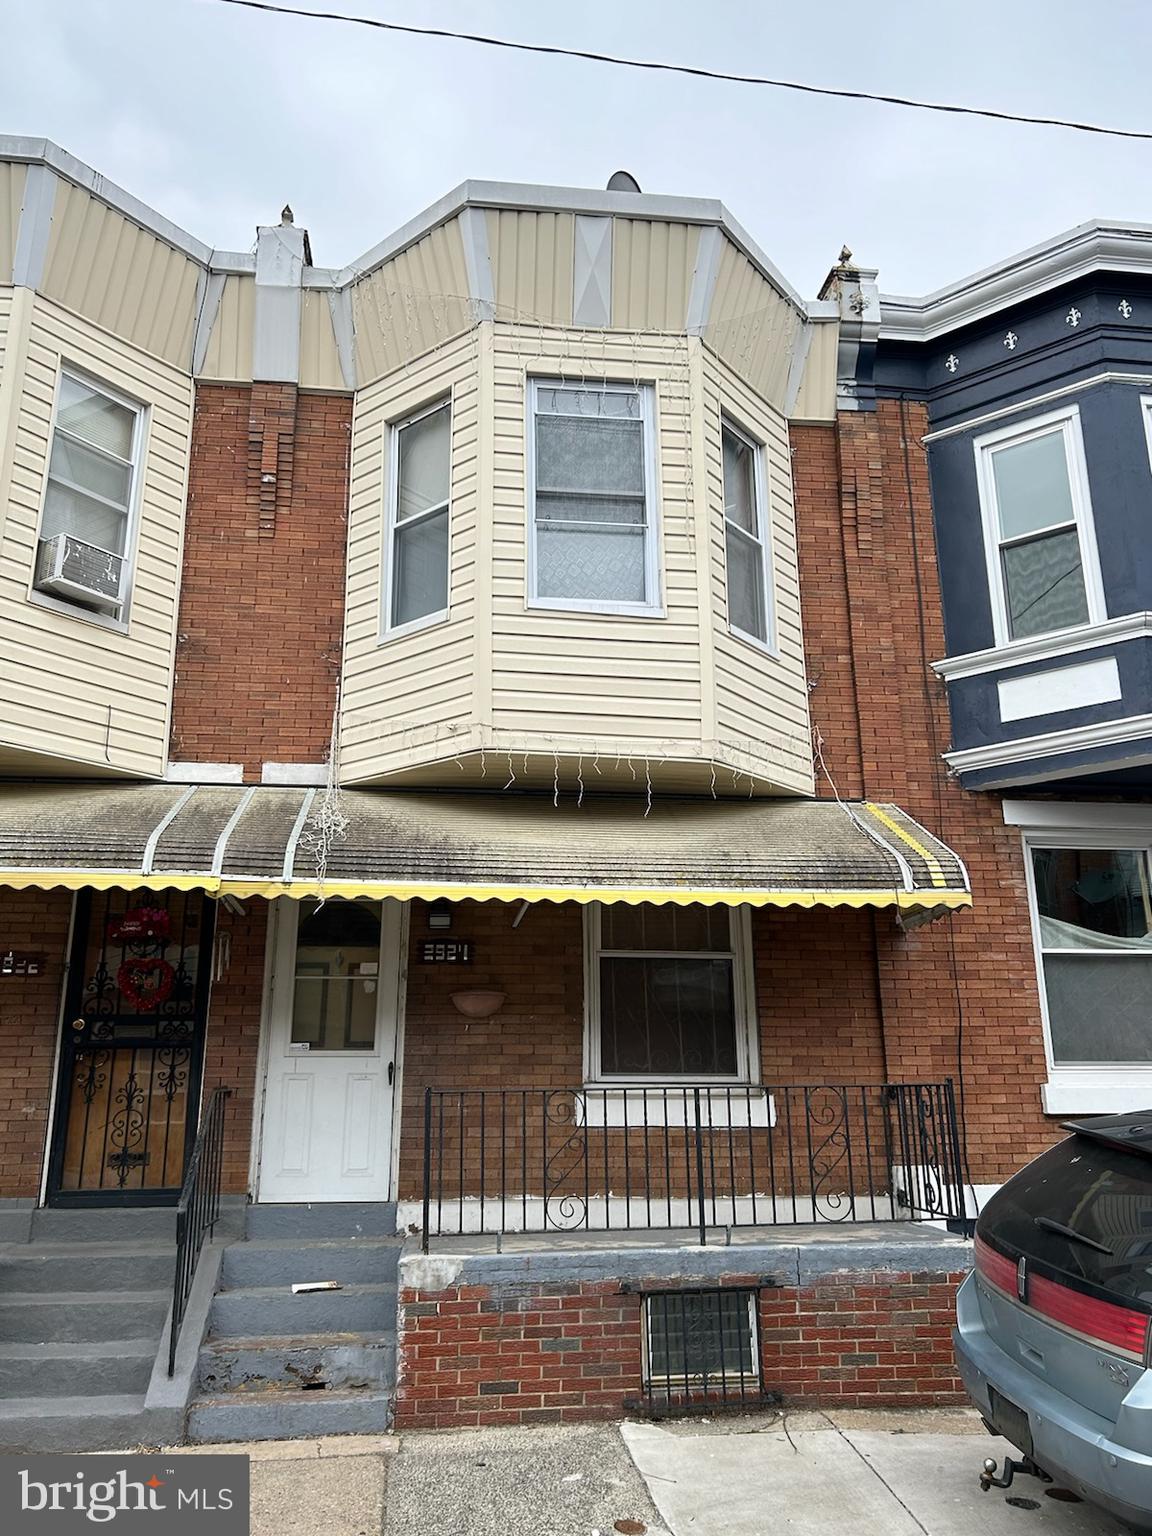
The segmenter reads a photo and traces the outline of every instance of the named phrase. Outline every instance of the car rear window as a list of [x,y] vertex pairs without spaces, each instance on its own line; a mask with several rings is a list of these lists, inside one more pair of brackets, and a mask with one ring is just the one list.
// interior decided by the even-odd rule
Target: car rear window
[[[1152,1304],[1152,1158],[1099,1143],[1086,1136],[1074,1135],[1034,1161],[1002,1187],[985,1206],[978,1223],[978,1234],[1015,1259],[1022,1254],[1060,1273],[1124,1300]],[[1037,1216],[1061,1224],[1111,1250],[1108,1254],[1037,1224]]]

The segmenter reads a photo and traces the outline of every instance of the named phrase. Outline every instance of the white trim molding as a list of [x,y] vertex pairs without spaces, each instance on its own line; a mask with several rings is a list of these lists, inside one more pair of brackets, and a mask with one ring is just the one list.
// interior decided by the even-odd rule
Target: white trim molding
[[261,776],[261,784],[284,787],[322,787],[328,782],[329,768],[326,763],[276,762],[263,762]]
[[1152,841],[1152,804],[1113,803],[1094,801],[1044,800],[1022,800],[1005,798],[1002,803],[1004,824],[1040,831],[1081,832],[1141,832]]
[[219,763],[179,761],[169,761],[164,778],[169,782],[191,784],[239,785],[243,783],[244,767],[243,763]]
[[1023,762],[1036,758],[1067,755],[1078,751],[1123,744],[1152,735],[1152,713],[1110,720],[1030,737],[1010,740],[943,754],[945,761],[959,774]]
[[1121,701],[1123,696],[1117,663],[1114,655],[1071,665],[1002,679],[997,684],[1000,718],[1003,723],[1034,719],[1090,706]]
[[1152,225],[1088,221],[1041,244],[921,298],[882,294],[881,337],[927,342],[1069,282],[1103,270],[1131,273],[1152,273]]
[[1116,1114],[1132,1111],[1152,1111],[1152,1064],[1141,1063],[1133,1065],[1075,1068],[1052,1067],[1041,1091],[1043,1107],[1046,1113],[1055,1115]]
[[1152,637],[1152,612],[1144,611],[1066,630],[1029,637],[983,650],[943,658],[931,664],[934,671],[946,682],[1034,662],[1060,659],[1070,654],[1136,639]]
[[920,440],[923,445],[966,433],[990,423],[1081,393],[1100,384],[1115,383],[1145,387],[1152,387],[1152,375],[1141,373],[1135,374],[1107,371],[964,420],[955,424],[937,429],[923,435]]

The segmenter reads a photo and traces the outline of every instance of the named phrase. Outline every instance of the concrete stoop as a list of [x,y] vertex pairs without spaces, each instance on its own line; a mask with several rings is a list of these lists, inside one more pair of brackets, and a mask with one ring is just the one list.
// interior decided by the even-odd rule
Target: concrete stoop
[[[187,1438],[194,1443],[323,1437],[327,1435],[381,1432],[390,1427],[395,1379],[397,1265],[402,1239],[394,1235],[395,1208],[386,1204],[252,1206],[247,1213],[247,1236],[224,1250],[219,1288],[211,1304],[207,1337],[199,1353],[199,1394],[189,1408]],[[340,1289],[293,1294],[293,1283],[336,1281]]]
[[140,1440],[147,1391],[170,1302],[175,1259],[175,1213],[171,1209],[123,1210],[36,1210],[31,1216],[28,1241],[0,1244],[0,1451],[100,1450],[121,1447]]

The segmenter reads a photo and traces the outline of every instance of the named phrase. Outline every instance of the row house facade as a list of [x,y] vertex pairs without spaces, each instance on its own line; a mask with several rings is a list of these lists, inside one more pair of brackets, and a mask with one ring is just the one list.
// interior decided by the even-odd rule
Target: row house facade
[[[947,1346],[952,1284],[968,1263],[963,1235],[985,1193],[1058,1134],[1059,1117],[1142,1104],[1147,878],[1144,553],[1134,512],[1148,475],[1146,232],[1090,227],[926,300],[889,299],[846,252],[818,299],[803,300],[719,202],[644,194],[625,176],[603,191],[468,182],[344,269],[321,268],[288,207],[245,254],[211,249],[46,141],[0,138],[0,1240],[0,1323],[18,1343],[0,1374],[0,1440],[11,1446],[114,1444],[150,1430],[205,1439],[618,1414],[628,1406],[710,1401],[946,1402],[959,1393]],[[89,1321],[44,1342],[45,1286],[73,1299],[91,1267]],[[99,1364],[127,1339],[121,1376]]]

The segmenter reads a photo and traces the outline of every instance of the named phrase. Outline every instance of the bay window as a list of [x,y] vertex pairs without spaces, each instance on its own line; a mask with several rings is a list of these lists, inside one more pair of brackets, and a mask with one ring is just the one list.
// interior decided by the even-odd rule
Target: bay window
[[652,436],[652,391],[644,385],[590,384],[535,380],[530,383],[529,599],[547,606],[605,612],[648,612],[659,605]]
[[392,476],[387,524],[385,631],[446,618],[449,606],[449,546],[451,451],[451,403],[443,400],[392,426]]

